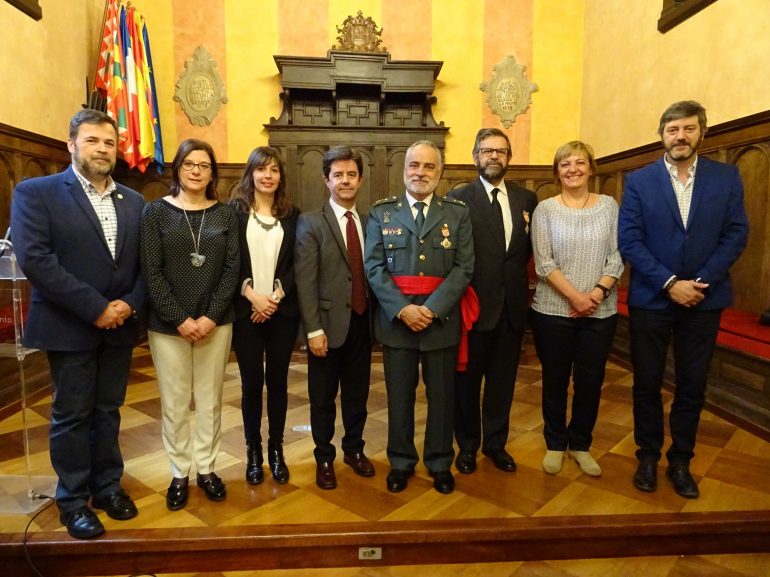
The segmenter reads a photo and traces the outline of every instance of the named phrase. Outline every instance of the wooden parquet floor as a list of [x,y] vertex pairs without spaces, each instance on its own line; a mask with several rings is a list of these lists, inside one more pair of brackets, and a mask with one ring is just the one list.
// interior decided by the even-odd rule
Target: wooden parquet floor
[[[147,346],[137,347],[126,403],[122,411],[121,445],[126,465],[124,486],[138,504],[139,516],[124,523],[99,515],[110,533],[125,529],[328,523],[354,521],[434,520],[641,513],[753,510],[770,510],[770,443],[710,413],[703,413],[696,455],[691,467],[703,494],[695,501],[678,497],[660,472],[659,490],[651,495],[637,491],[630,482],[636,466],[632,428],[631,372],[616,363],[609,363],[592,453],[604,470],[600,479],[583,475],[575,463],[567,460],[561,473],[553,477],[542,472],[541,463],[545,448],[542,433],[540,366],[529,341],[522,356],[507,448],[517,460],[519,470],[511,475],[498,471],[480,453],[477,473],[456,476],[456,492],[442,496],[432,489],[432,481],[421,464],[404,493],[392,494],[386,491],[387,402],[381,362],[373,365],[368,419],[365,431],[366,451],[378,470],[375,478],[363,479],[337,459],[338,489],[324,492],[316,487],[306,383],[306,365],[298,354],[290,369],[289,406],[284,451],[292,475],[288,485],[276,485],[267,473],[265,483],[252,488],[244,480],[245,451],[240,410],[240,384],[237,363],[228,365],[222,424],[222,445],[216,468],[227,484],[228,496],[224,503],[211,503],[193,486],[186,509],[172,513],[165,509],[165,492],[170,479],[169,465],[161,443],[159,401],[154,369]],[[602,576],[677,577],[711,576],[740,577],[770,576],[770,554],[649,557],[446,565],[202,573],[184,575],[297,577],[450,576],[583,577]],[[28,413],[32,471],[34,475],[52,475],[47,448],[47,425],[50,412],[50,398],[37,401]],[[21,415],[16,413],[0,421],[0,476],[23,474]],[[63,531],[54,506],[37,516],[30,531]],[[22,533],[30,515],[0,515],[0,533]],[[424,429],[426,406],[421,386],[416,411],[418,433]],[[340,417],[335,443],[341,436]],[[672,396],[664,392],[667,407]]]

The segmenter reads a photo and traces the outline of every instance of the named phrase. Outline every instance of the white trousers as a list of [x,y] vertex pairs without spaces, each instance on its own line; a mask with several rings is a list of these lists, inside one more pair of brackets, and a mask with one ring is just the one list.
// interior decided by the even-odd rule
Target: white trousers
[[[149,344],[157,374],[162,410],[162,434],[164,446],[170,459],[173,476],[179,478],[189,477],[193,462],[198,473],[205,474],[212,472],[220,447],[222,398],[224,374],[229,355],[232,335],[232,323],[217,327],[203,340],[192,344],[180,336],[148,331]],[[194,402],[194,413],[190,408],[192,398]]]

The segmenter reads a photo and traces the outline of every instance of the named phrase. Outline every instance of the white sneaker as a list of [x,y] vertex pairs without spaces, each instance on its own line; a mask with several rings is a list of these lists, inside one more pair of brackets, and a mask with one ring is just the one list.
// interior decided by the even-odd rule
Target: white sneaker
[[597,477],[601,475],[601,468],[588,451],[577,451],[569,450],[568,453],[571,458],[575,460],[582,471],[587,475]]
[[547,450],[543,460],[542,466],[545,472],[552,475],[556,475],[561,471],[564,453],[564,451],[557,451]]

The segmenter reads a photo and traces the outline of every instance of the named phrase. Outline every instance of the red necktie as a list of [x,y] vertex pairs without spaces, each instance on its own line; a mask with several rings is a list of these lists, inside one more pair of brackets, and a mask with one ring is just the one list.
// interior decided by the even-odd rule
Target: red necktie
[[345,215],[347,219],[346,231],[347,249],[352,277],[352,308],[357,314],[361,315],[366,311],[367,305],[367,298],[366,283],[364,275],[363,260],[361,245],[356,225],[351,211],[346,211]]

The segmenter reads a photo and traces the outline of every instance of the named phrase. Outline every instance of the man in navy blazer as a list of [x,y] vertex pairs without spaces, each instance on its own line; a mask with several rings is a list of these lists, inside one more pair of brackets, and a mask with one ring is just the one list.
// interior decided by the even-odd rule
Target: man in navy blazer
[[295,252],[296,283],[304,329],[308,343],[308,383],[312,433],[315,444],[316,484],[322,489],[334,489],[337,485],[333,463],[337,452],[332,442],[335,429],[335,399],[339,389],[344,435],[341,442],[345,462],[360,476],[369,477],[375,475],[375,469],[364,453],[363,430],[366,422],[371,360],[370,306],[363,264],[363,252],[366,217],[357,212],[355,203],[362,180],[363,162],[361,155],[347,146],[334,146],[327,151],[323,160],[324,181],[330,192],[330,198],[321,209],[299,215]]
[[28,347],[46,350],[53,382],[50,440],[51,462],[59,478],[56,496],[62,522],[73,537],[88,538],[102,534],[104,527],[88,505],[90,496],[93,507],[105,510],[110,517],[123,520],[136,516],[136,507],[120,485],[124,467],[118,441],[120,418],[119,408],[124,403],[133,347],[137,338],[136,311],[144,306],[144,286],[139,267],[139,223],[144,201],[137,192],[115,183],[109,175],[115,167],[118,135],[116,122],[102,112],[82,109],[72,117],[67,144],[72,156],[72,166],[60,174],[26,180],[17,186],[13,195],[11,219],[13,242],[20,265],[33,287],[23,342]]
[[666,454],[668,464],[666,475],[677,493],[686,498],[697,498],[700,490],[689,472],[689,462],[693,457],[699,419],[704,402],[710,361],[715,347],[722,309],[732,304],[729,269],[741,254],[747,242],[748,225],[743,203],[743,188],[737,168],[696,155],[706,131],[706,113],[701,105],[693,101],[681,101],[670,106],[660,118],[659,133],[666,152],[662,159],[627,176],[619,217],[619,247],[623,256],[631,265],[631,279],[628,297],[632,359],[634,370],[633,397],[635,438],[639,463],[633,482],[638,489],[652,493],[657,487],[657,463],[661,456],[664,435],[661,387],[669,342],[673,336],[676,388],[669,419],[672,443]]
[[[448,195],[468,205],[472,224],[475,265],[471,284],[479,299],[479,316],[468,336],[468,356],[467,371],[457,373],[455,401],[455,436],[460,450],[455,464],[459,472],[469,474],[476,470],[476,452],[480,448],[501,471],[512,472],[516,470],[515,460],[506,450],[509,427],[509,415],[513,399],[517,370],[529,304],[528,262],[532,251],[529,230],[529,220],[538,201],[535,193],[503,178],[512,155],[510,141],[505,132],[496,128],[483,128],[477,132],[472,155],[480,178]],[[480,402],[482,378],[484,382],[483,403]]]

